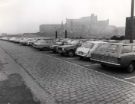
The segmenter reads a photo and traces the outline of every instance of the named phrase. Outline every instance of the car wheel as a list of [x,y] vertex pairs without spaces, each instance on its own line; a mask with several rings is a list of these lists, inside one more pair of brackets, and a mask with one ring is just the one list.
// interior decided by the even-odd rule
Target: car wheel
[[126,70],[128,73],[132,73],[134,71],[135,67],[134,63],[130,63]]
[[68,52],[68,56],[73,57],[74,55],[74,50],[73,52],[72,50]]

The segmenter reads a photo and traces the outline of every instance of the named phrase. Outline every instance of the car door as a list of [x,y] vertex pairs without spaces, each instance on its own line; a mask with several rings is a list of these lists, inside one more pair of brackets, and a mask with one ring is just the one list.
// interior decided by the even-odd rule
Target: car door
[[121,60],[121,65],[124,66],[128,66],[135,56],[134,57],[134,53],[132,49],[133,48],[132,45],[123,45],[121,49],[121,56],[120,54],[121,58],[120,56]]
[[110,44],[108,48],[107,48],[105,53],[106,59],[107,61],[111,63],[116,64],[118,63],[118,55],[119,49],[119,45],[115,44]]

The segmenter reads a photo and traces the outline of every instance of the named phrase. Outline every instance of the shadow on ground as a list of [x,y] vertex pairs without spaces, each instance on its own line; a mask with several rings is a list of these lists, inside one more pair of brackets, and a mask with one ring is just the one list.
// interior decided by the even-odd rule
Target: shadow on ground
[[7,77],[9,78],[3,81],[0,81],[0,104],[40,104],[40,102],[38,101],[34,101],[33,97],[34,99],[34,97],[31,92],[29,88],[27,87],[22,79],[22,77],[18,74],[12,74]]

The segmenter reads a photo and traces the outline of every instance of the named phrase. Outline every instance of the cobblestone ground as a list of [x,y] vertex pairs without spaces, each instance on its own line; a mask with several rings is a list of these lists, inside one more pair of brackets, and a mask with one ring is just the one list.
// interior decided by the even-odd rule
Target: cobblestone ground
[[43,52],[39,52],[33,49],[26,47],[18,45],[8,43],[4,42],[0,42],[0,46],[17,62],[21,65],[35,78],[37,82],[39,82],[42,87],[52,95],[55,99],[57,104],[131,104],[135,103],[135,86],[132,85],[106,76],[102,74],[96,72],[92,70],[88,70],[84,68],[74,64],[63,61],[47,55]]

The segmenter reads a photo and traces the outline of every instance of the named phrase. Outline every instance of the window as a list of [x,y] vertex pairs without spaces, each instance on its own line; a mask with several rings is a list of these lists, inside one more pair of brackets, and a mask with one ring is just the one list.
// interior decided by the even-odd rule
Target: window
[[93,48],[94,44],[95,43],[84,43],[82,46],[86,48],[91,48],[89,49]]
[[117,49],[118,45],[110,44],[110,45],[107,50],[111,52],[117,52],[118,51],[118,47]]
[[115,53],[118,52],[118,45],[114,44],[106,44],[108,43],[101,45],[97,48],[97,50],[105,52],[106,51],[107,52],[111,52]]
[[128,53],[132,52],[132,47],[129,45],[124,45],[122,48],[122,53]]

